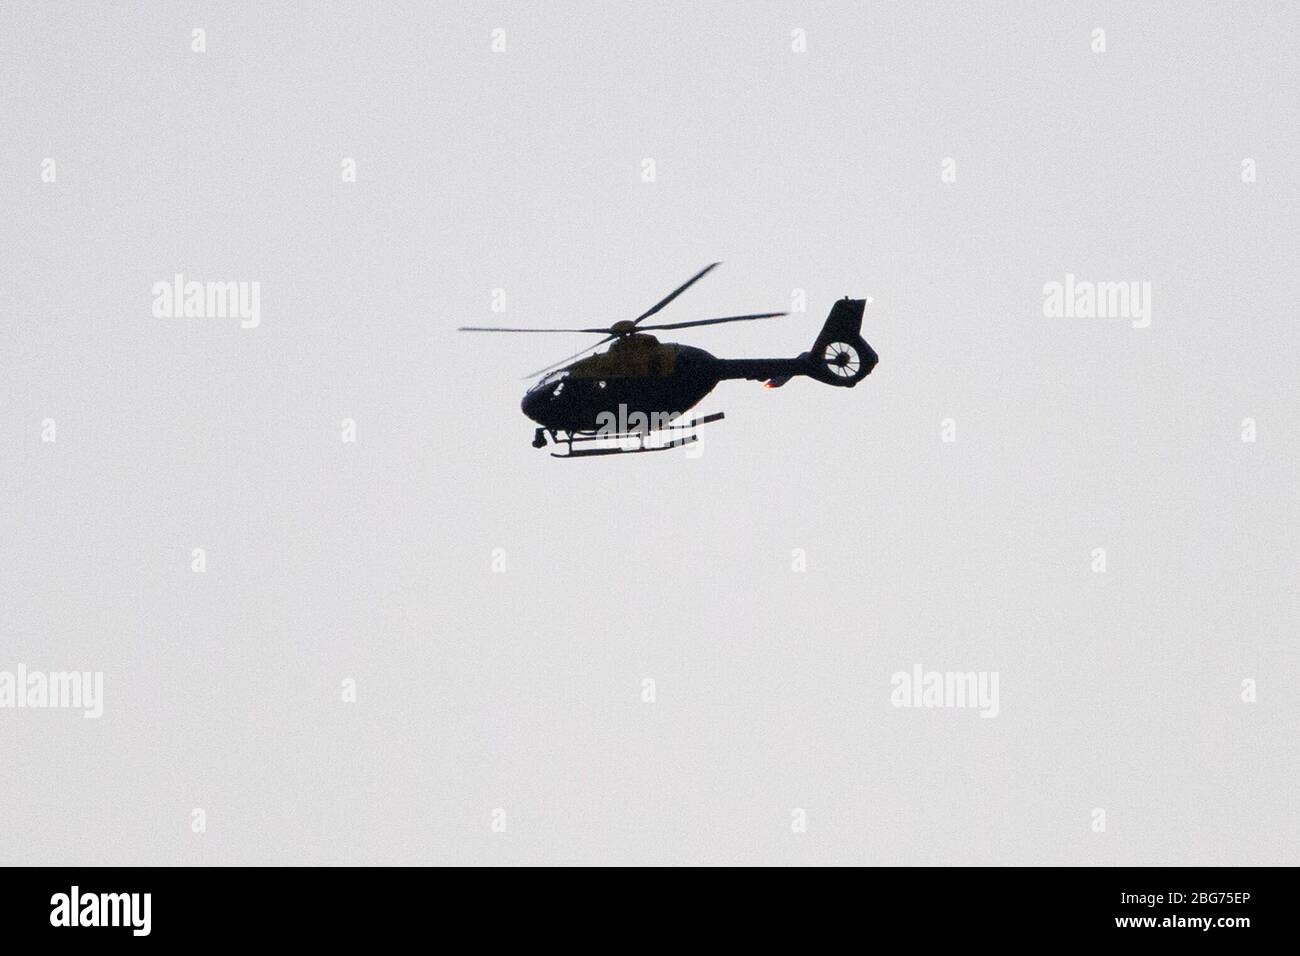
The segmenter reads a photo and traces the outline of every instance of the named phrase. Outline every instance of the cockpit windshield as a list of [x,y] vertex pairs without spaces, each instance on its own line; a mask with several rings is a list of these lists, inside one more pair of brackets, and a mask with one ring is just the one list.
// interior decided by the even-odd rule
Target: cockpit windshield
[[550,373],[539,380],[537,384],[530,389],[530,392],[540,391],[554,387],[570,374],[567,369],[562,369]]

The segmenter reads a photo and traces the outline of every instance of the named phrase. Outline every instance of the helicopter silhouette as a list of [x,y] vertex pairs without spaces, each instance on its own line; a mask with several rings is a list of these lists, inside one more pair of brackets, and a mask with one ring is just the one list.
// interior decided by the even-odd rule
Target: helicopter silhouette
[[[701,348],[663,342],[647,332],[774,318],[788,314],[783,312],[749,314],[665,324],[641,325],[720,264],[710,264],[635,319],[618,322],[607,328],[558,329],[463,326],[458,331],[516,333],[591,333],[605,336],[593,345],[525,377],[542,376],[525,394],[520,408],[537,426],[532,444],[538,449],[550,442],[567,450],[557,458],[664,451],[699,440],[693,429],[724,418],[722,411],[683,423],[677,420],[726,379],[761,380],[767,388],[779,388],[795,376],[806,376],[832,386],[853,387],[874,370],[879,356],[859,334],[867,299],[843,298],[835,303],[810,350],[792,358],[729,359],[716,357]],[[611,446],[574,448],[575,443],[619,441],[637,439],[638,447]],[[685,433],[663,444],[646,445],[650,435]],[[612,342],[608,351],[581,357]]]

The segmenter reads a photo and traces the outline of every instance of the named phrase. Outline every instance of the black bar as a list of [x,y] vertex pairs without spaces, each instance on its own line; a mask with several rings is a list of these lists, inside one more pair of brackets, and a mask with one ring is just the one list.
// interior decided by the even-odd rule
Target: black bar
[[[45,868],[5,870],[0,919],[6,943],[61,944],[235,943],[288,941],[329,945],[399,941],[405,938],[449,939],[467,929],[480,940],[515,931],[532,932],[535,944],[588,937],[596,923],[620,922],[632,937],[645,932],[667,941],[686,926],[760,940],[774,930],[795,932],[808,942],[832,932],[860,940],[881,940],[900,934],[915,944],[1098,941],[1182,946],[1201,941],[1223,946],[1295,937],[1291,899],[1295,869],[1194,868],[886,868],[832,872],[665,872],[593,875],[576,870],[543,875],[523,869],[449,873],[431,868]],[[119,914],[118,926],[51,925],[68,918],[74,885],[85,918]],[[100,894],[141,894],[132,901],[115,895],[106,907]],[[148,934],[143,916],[148,893]]]

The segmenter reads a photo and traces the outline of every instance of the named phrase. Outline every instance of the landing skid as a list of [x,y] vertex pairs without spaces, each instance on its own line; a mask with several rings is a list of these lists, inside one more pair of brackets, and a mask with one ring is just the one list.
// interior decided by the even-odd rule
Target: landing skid
[[[646,440],[664,432],[687,431],[702,425],[722,420],[725,416],[721,411],[683,423],[670,425],[648,432],[633,432],[617,434],[602,434],[598,432],[568,432],[538,429],[533,445],[540,448],[545,443],[544,434],[549,434],[553,444],[566,446],[567,451],[563,453],[551,452],[553,458],[589,457],[644,453],[671,450],[699,441],[698,436],[693,434],[685,435],[661,445],[647,445]],[[574,448],[575,443],[600,442],[620,442],[635,438],[640,444],[634,448],[610,447],[586,448]]]
[[622,448],[612,447],[608,448],[574,449],[564,454],[552,453],[552,457],[563,459],[577,457],[587,457],[645,453],[669,450],[699,441],[698,436],[692,435],[681,438],[660,446],[629,448]]

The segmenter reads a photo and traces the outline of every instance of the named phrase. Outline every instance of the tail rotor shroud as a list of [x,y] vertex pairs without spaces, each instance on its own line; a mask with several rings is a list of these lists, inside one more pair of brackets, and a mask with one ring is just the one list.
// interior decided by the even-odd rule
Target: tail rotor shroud
[[878,362],[878,355],[859,334],[867,300],[846,298],[836,302],[810,352],[805,354],[813,366],[812,377],[831,385],[852,387],[868,375]]

